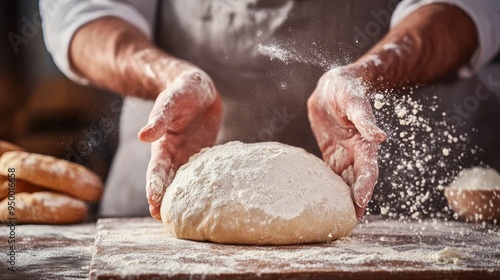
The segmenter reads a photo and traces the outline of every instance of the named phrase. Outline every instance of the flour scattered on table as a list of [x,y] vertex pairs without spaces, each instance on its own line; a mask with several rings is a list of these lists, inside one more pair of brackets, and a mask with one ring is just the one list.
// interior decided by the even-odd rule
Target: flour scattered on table
[[449,247],[445,247],[445,248],[439,251],[435,252],[430,255],[430,259],[435,261],[438,263],[448,263],[452,264],[457,265],[457,266],[461,264],[464,259],[465,261],[468,257],[467,254],[462,251],[458,249]]
[[[364,272],[382,271],[395,273],[413,271],[450,271],[456,273],[470,270],[475,267],[497,271],[500,264],[495,247],[498,242],[498,227],[473,228],[474,225],[455,222],[429,221],[419,222],[371,220],[368,224],[360,224],[350,236],[342,238],[330,243],[287,246],[236,246],[184,240],[165,235],[163,227],[158,223],[150,219],[134,219],[134,222],[116,219],[98,221],[99,231],[96,246],[97,250],[92,262],[91,271],[102,275],[133,276],[154,274],[171,276],[187,274],[196,277],[207,275],[230,274],[280,273],[294,271],[305,273],[318,270],[327,271],[333,268],[337,271]],[[419,237],[413,235],[416,229],[423,233]]]

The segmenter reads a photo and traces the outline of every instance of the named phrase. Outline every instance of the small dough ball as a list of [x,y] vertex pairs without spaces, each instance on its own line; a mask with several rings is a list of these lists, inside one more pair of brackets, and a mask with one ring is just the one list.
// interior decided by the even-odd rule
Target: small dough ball
[[321,160],[302,149],[274,142],[247,144],[239,142],[230,142],[226,144],[202,150],[179,169],[173,182],[167,189],[161,205],[161,217],[168,231],[178,238],[232,244],[276,245],[324,242],[348,235],[356,225],[357,221],[349,186]]

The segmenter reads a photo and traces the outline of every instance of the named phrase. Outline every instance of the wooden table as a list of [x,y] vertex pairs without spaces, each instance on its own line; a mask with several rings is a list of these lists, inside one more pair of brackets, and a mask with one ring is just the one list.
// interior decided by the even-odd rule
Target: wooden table
[[[217,278],[234,279],[249,279],[257,277],[264,279],[313,279],[339,277],[359,279],[389,278],[398,279],[420,278],[473,279],[500,278],[500,231],[498,226],[437,221],[415,222],[384,221],[377,217],[370,217],[367,223],[360,224],[351,236],[331,243],[294,246],[236,246],[179,240],[167,235],[162,225],[150,218],[114,219],[101,219],[97,225],[53,226],[24,225],[15,228],[19,247],[18,254],[18,271],[14,274],[7,271],[4,259],[0,263],[0,279],[78,279],[90,277],[94,279],[165,279],[170,277],[178,279],[213,279]],[[8,230],[4,225],[0,230],[0,235],[7,236]]]
[[498,228],[484,227],[457,222],[419,222],[406,223],[395,221],[386,221],[372,217],[367,224],[361,224],[349,237],[331,243],[294,246],[236,246],[180,240],[167,235],[161,224],[150,219],[116,219],[102,220],[98,222],[98,233],[91,268],[91,279],[165,279],[171,277],[177,279],[252,279],[258,277],[265,279],[330,279],[337,277],[364,279],[382,278],[403,279],[445,278],[450,279],[483,279],[487,277],[500,277],[500,237]]
[[9,228],[5,225],[1,225],[0,230],[1,239],[0,266],[0,280],[25,279],[87,279],[95,240],[96,229],[95,224],[81,224],[83,225],[61,226],[35,225],[18,225],[15,230],[16,236],[16,272],[7,271],[7,252],[8,248],[7,237],[10,232]]

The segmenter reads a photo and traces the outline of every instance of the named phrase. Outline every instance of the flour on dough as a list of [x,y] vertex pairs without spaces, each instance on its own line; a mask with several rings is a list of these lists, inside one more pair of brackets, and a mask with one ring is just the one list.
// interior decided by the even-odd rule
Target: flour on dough
[[247,144],[238,142],[229,143],[202,150],[179,169],[173,182],[167,189],[161,205],[161,217],[168,231],[178,238],[232,244],[281,245],[331,241],[348,235],[357,224],[354,208],[350,193],[350,187],[321,160],[302,149],[274,142]]

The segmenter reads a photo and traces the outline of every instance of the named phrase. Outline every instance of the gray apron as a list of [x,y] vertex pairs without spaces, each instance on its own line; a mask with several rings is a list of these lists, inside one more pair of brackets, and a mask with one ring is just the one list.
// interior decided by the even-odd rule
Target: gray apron
[[[282,0],[208,0],[175,0],[161,2],[161,13],[158,34],[158,44],[169,53],[198,65],[212,77],[223,98],[224,106],[223,127],[218,139],[219,143],[235,140],[246,142],[265,141],[276,141],[302,147],[311,152],[318,154],[318,149],[307,118],[306,103],[318,80],[327,68],[353,61],[384,35],[389,24],[388,19],[382,27],[370,13],[374,11],[387,11],[389,0],[365,1],[338,1],[326,0],[304,1]],[[374,21],[380,27],[378,32],[360,48],[356,45],[356,27],[363,29],[368,21]],[[347,43],[354,50],[345,50]]]
[[[159,1],[156,25],[156,43],[167,52],[198,65],[212,77],[223,99],[224,106],[223,125],[216,143],[238,140],[245,142],[276,141],[304,148],[310,152],[320,155],[308,121],[306,102],[321,75],[329,68],[354,61],[384,36],[388,29],[390,16],[398,1],[384,0],[361,1],[343,0],[194,0]],[[111,176],[107,188],[134,188],[129,191],[104,197],[101,214],[111,216],[149,215],[144,191],[146,168],[149,157],[149,146],[128,138],[136,136],[137,132],[146,121],[152,103],[128,98],[125,102],[121,122],[121,145],[115,159],[114,170],[122,169],[125,164],[130,172],[120,172],[121,176]],[[393,192],[382,167],[372,204],[373,212],[377,212],[378,206],[389,201],[392,207],[398,207],[399,201],[390,201],[386,194]],[[443,204],[442,195],[433,200]]]

